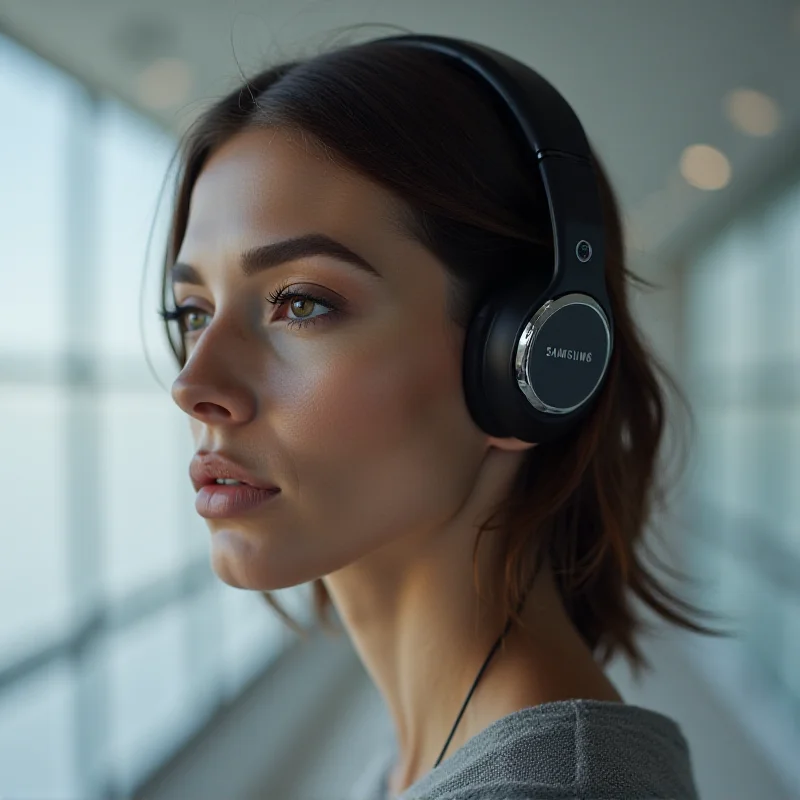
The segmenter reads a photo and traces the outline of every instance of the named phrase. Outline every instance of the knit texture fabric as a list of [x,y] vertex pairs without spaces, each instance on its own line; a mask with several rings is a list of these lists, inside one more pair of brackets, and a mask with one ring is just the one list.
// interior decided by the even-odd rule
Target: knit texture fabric
[[399,795],[388,794],[387,778],[398,756],[394,745],[376,759],[354,789],[353,800],[612,800],[698,800],[688,745],[677,723],[665,715],[639,706],[600,700],[565,700],[524,708],[493,722]]

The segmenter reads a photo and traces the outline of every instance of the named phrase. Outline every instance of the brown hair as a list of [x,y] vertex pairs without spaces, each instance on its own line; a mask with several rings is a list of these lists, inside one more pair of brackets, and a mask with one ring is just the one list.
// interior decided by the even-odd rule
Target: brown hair
[[[542,185],[523,169],[517,146],[495,112],[494,99],[439,55],[377,41],[336,48],[307,59],[286,62],[260,72],[205,111],[183,137],[162,290],[167,301],[166,270],[178,253],[186,228],[192,188],[207,158],[234,134],[252,126],[289,128],[338,162],[392,191],[406,207],[405,229],[439,258],[452,280],[447,309],[454,323],[465,328],[480,298],[492,287],[522,271],[537,268],[549,276],[553,257],[550,221]],[[674,391],[684,410],[690,410],[679,388],[647,348],[632,317],[626,295],[629,285],[653,286],[633,275],[625,265],[620,213],[603,166],[593,152],[605,217],[608,291],[614,314],[615,346],[604,388],[591,411],[568,436],[529,450],[511,492],[480,527],[473,558],[485,531],[499,529],[505,538],[504,604],[509,616],[521,624],[516,608],[547,553],[565,606],[579,632],[603,665],[620,649],[636,670],[649,665],[633,639],[642,622],[635,614],[627,590],[659,615],[682,628],[713,636],[727,635],[694,623],[690,615],[710,615],[674,595],[643,564],[636,550],[656,508],[665,508],[667,487],[659,456],[666,425],[666,396],[658,378]],[[331,601],[322,579],[312,582],[317,619],[331,631],[326,615]],[[264,598],[294,630],[303,632],[268,591]],[[169,343],[181,367],[185,361],[184,344],[171,338]]]

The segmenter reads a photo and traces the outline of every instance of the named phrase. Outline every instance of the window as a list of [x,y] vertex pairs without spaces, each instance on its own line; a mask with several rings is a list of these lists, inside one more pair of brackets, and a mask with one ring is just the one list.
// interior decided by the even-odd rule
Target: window
[[[800,205],[800,180],[769,203],[734,221],[687,268],[686,340],[689,396],[699,424],[689,491],[695,511],[690,532],[691,572],[711,587],[711,594],[697,599],[733,620],[731,626],[741,631],[742,663],[772,692],[777,704],[790,710],[795,731],[800,730],[800,650],[797,645],[800,598],[800,376]],[[750,689],[741,686],[735,702]]]
[[0,39],[0,108],[4,109],[0,131],[0,162],[2,166],[0,188],[3,212],[0,216],[0,296],[14,299],[14,303],[6,302],[0,318],[0,356],[43,356],[58,352],[63,345],[66,310],[64,287],[67,226],[67,184],[66,153],[70,108],[80,101],[80,87],[44,62],[29,55],[7,39]]
[[[9,612],[0,617],[0,796],[84,798],[129,795],[210,717],[222,700],[233,697],[279,653],[287,640],[282,623],[258,594],[227,587],[211,571],[207,526],[194,510],[188,466],[193,450],[188,423],[169,397],[169,379],[175,372],[158,317],[160,266],[171,190],[157,206],[175,144],[171,137],[109,98],[99,97],[5,37],[0,37],[0,176],[0,294],[5,300],[0,320],[0,435],[7,458],[1,463],[6,548],[0,563],[0,600]],[[275,593],[291,610],[291,597],[304,597],[302,588]],[[145,360],[145,346],[158,373],[156,381]],[[145,319],[145,342],[139,327],[140,308]],[[149,259],[146,243],[155,221]]]

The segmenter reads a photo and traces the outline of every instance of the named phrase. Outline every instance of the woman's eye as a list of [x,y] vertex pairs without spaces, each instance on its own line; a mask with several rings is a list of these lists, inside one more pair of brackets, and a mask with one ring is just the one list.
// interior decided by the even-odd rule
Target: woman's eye
[[[315,307],[328,309],[328,313],[330,313],[330,308],[306,295],[291,295],[291,301],[288,305],[288,311],[295,315],[295,317],[287,317],[288,326],[303,326],[307,324],[315,323],[320,315],[312,316],[312,312]],[[321,316],[326,316],[329,314],[324,314]]]
[[[311,324],[315,324],[321,318],[325,318],[325,321],[339,313],[339,308],[331,301],[303,292],[288,292],[285,288],[272,293],[267,299],[271,303],[280,307],[287,305],[287,313],[295,316],[287,316],[286,320],[289,327],[297,326],[302,327]],[[311,315],[315,307],[325,309],[326,313],[315,315]]]
[[[270,303],[279,307],[287,306],[287,314],[293,315],[284,317],[289,327],[297,326],[302,327],[311,324],[315,324],[320,317],[330,318],[339,312],[339,308],[330,301],[300,292],[294,292],[290,293],[283,290],[266,298]],[[211,317],[211,314],[198,307],[190,305],[177,306],[173,309],[160,309],[158,313],[164,321],[177,321],[182,335],[188,335],[201,332],[203,328],[202,317]],[[315,310],[324,309],[324,313],[314,314]]]
[[184,318],[185,328],[187,332],[191,332],[196,328],[193,328],[192,323],[194,320],[196,323],[198,316],[211,316],[203,312],[198,309],[191,309],[186,311],[186,315]]
[[185,306],[176,306],[173,310],[162,309],[158,312],[162,319],[166,321],[178,321],[181,332],[185,334],[196,332],[199,329],[192,326],[195,321],[197,316],[211,316],[209,314],[198,307],[189,305]]

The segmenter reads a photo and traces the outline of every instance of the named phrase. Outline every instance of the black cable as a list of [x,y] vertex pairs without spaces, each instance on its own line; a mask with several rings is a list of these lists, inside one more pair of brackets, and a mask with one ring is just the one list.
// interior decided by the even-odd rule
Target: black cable
[[[507,634],[511,626],[512,620],[509,616],[505,629],[493,646],[476,677],[463,704],[456,720],[439,757],[434,765],[434,768],[439,765],[451,741],[459,722],[480,678],[500,645],[503,639]],[[517,614],[521,610],[525,597],[524,595],[517,609]]]

